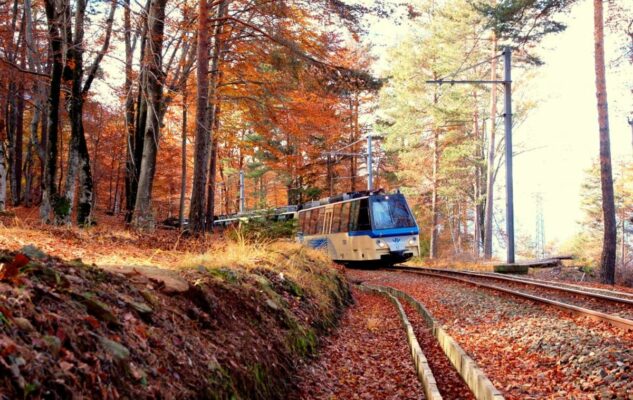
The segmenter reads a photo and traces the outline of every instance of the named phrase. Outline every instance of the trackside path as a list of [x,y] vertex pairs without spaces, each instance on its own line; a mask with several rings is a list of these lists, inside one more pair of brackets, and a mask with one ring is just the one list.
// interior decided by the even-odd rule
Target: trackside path
[[553,308],[494,291],[444,279],[389,271],[370,271],[348,270],[347,274],[350,279],[374,285],[390,286],[408,293],[422,303],[475,361],[507,399],[618,399],[633,400],[633,334],[579,317],[572,317]]
[[325,338],[317,360],[304,366],[298,375],[299,387],[297,397],[303,399],[424,399],[423,390],[415,372],[405,334],[397,312],[392,303],[383,296],[364,293],[354,289],[355,304],[348,309],[339,326],[333,335]]

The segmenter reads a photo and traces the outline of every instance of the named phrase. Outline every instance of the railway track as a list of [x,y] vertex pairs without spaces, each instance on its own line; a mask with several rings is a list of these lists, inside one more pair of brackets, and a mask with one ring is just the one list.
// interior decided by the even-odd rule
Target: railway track
[[541,281],[474,272],[443,270],[414,267],[394,266],[392,270],[453,280],[506,293],[556,307],[562,310],[603,322],[624,330],[633,330],[633,298],[622,292],[585,290],[567,285],[558,285]]
[[460,400],[501,400],[505,399],[474,361],[466,354],[452,337],[442,328],[437,323],[424,307],[409,295],[394,288],[360,284],[356,287],[363,292],[384,296],[393,303],[401,319],[409,344],[414,365],[427,400],[441,400],[445,399]]

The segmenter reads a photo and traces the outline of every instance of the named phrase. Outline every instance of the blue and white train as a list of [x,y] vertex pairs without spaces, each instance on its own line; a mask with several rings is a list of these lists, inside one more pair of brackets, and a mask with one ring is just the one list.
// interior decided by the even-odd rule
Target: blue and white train
[[404,196],[400,193],[386,194],[382,191],[370,192],[365,191],[346,194],[304,204],[298,210],[298,241],[311,247],[324,249],[335,262],[350,266],[389,266],[406,260],[420,254],[418,237],[419,231],[417,224]]

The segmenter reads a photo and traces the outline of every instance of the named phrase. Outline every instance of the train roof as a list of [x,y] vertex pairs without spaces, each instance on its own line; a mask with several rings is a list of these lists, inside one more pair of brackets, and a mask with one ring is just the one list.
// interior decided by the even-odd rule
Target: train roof
[[264,217],[271,215],[276,215],[287,214],[297,212],[299,207],[295,205],[291,205],[287,206],[278,207],[273,209],[266,209],[254,210],[246,212],[224,215],[219,215],[214,222],[221,221],[231,220],[235,220],[243,218]]
[[[308,202],[303,204],[299,207],[298,211],[305,210],[320,207],[325,205],[337,203],[349,200],[363,198],[376,195],[382,195],[387,194],[383,188],[373,191],[363,191],[349,192],[334,196],[329,197],[322,199]],[[398,190],[396,193],[400,193]]]

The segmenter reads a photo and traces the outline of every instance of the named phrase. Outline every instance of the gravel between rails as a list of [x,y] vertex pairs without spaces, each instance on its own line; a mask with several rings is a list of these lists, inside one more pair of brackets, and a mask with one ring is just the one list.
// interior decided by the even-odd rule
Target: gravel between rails
[[348,278],[370,284],[390,286],[408,293],[426,306],[485,372],[495,385],[509,399],[618,399],[633,400],[633,334],[581,317],[571,316],[554,308],[490,290],[477,288],[467,284],[444,279],[389,271],[369,271],[349,270]]
[[633,305],[619,303],[604,299],[590,297],[580,294],[565,292],[559,290],[533,286],[528,283],[521,283],[514,281],[505,281],[483,276],[474,276],[452,275],[462,279],[504,287],[524,293],[549,299],[613,315],[628,319],[633,319]]
[[324,338],[318,357],[314,362],[303,366],[298,375],[299,389],[296,398],[303,399],[424,399],[424,393],[415,371],[405,333],[394,305],[383,296],[364,293],[354,288],[353,292],[356,303],[348,309],[339,326],[332,336]]

